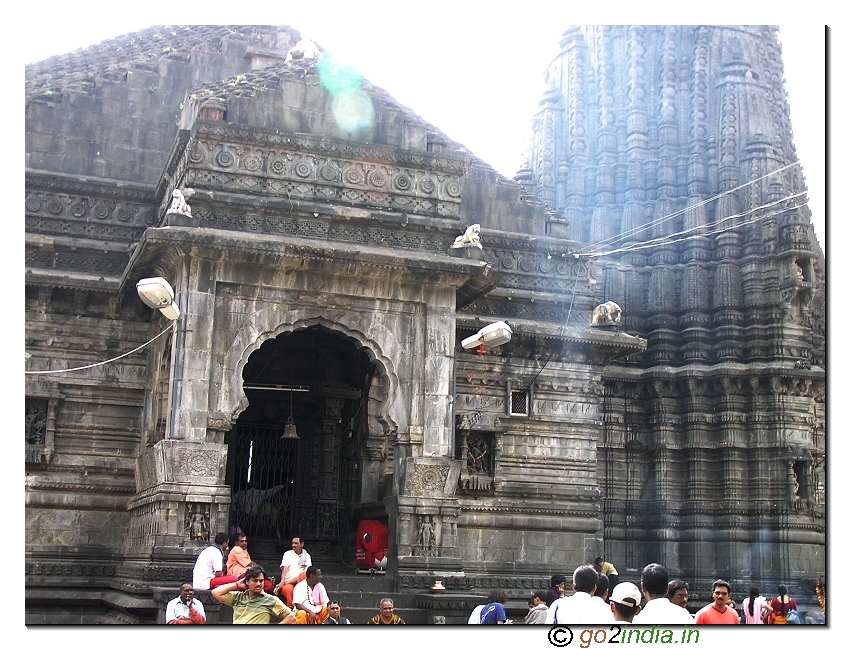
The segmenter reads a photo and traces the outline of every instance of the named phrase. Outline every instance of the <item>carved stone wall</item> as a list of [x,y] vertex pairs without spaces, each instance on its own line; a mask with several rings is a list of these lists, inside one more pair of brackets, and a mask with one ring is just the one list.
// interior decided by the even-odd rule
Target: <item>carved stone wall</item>
[[[26,300],[27,371],[91,368],[54,377],[26,376],[32,410],[26,480],[26,569],[41,580],[27,587],[29,620],[67,620],[72,605],[57,608],[51,597],[60,585],[86,620],[152,621],[161,607],[152,590],[184,582],[200,549],[229,523],[226,436],[249,404],[241,380],[249,357],[269,339],[315,326],[355,347],[374,371],[362,415],[359,506],[390,521],[390,569],[401,589],[427,588],[434,575],[451,574],[449,588],[539,587],[555,568],[567,571],[601,553],[627,569],[659,559],[698,588],[722,570],[765,586],[822,571],[825,488],[824,320],[823,257],[812,236],[807,209],[786,197],[804,188],[793,154],[775,33],[769,28],[612,26],[568,30],[535,126],[532,155],[515,182],[505,179],[381,90],[363,82],[377,120],[355,135],[332,122],[328,99],[310,62],[282,62],[297,33],[289,27],[159,27],[27,67]],[[138,278],[160,275],[173,284],[182,316],[175,330],[141,351],[101,366],[161,333],[168,323],[139,303],[133,287]],[[764,218],[709,237],[595,258],[607,237],[623,237],[607,249],[720,222],[738,224],[744,211]],[[456,342],[499,319],[509,321],[514,338],[496,349],[462,351]],[[453,238],[480,223],[484,261],[448,257]],[[592,308],[609,299],[624,308],[619,326],[590,328]],[[192,189],[192,216],[165,214],[175,188]],[[729,541],[711,544],[716,529]]]
[[[776,27],[654,26],[577,26],[566,31],[549,72],[550,87],[537,117],[533,150],[523,173],[539,197],[570,220],[570,236],[583,243],[583,259],[597,259],[602,281],[595,285],[599,301],[611,299],[624,307],[624,328],[647,339],[647,351],[613,364],[605,374],[598,475],[603,494],[605,555],[616,564],[637,568],[657,560],[701,590],[719,575],[756,582],[770,590],[779,582],[802,584],[824,572],[824,516],[813,498],[823,456],[824,340],[823,336],[824,260],[811,228],[809,208],[795,195],[806,190],[793,146]],[[730,540],[714,546],[713,538]]]

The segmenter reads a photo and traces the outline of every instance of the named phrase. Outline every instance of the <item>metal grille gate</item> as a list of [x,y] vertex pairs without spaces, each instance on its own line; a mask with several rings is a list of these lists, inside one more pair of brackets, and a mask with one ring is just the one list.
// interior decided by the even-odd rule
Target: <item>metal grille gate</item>
[[281,439],[284,427],[252,424],[237,424],[236,433],[229,449],[234,461],[230,525],[239,527],[250,537],[273,539],[286,539],[293,533],[296,480],[297,446],[293,441]]

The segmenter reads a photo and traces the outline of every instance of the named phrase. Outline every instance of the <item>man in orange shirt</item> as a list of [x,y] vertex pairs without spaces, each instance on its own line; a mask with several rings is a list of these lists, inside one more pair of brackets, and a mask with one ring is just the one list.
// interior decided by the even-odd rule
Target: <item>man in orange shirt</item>
[[[233,548],[229,551],[226,567],[226,575],[241,578],[249,568],[255,565],[247,549],[248,540],[246,534],[239,534]],[[274,582],[274,578],[267,578],[264,583],[264,590],[269,593],[273,592]]]
[[712,591],[713,603],[707,605],[699,610],[695,616],[695,620],[696,624],[724,624],[728,625],[741,623],[738,613],[732,607],[728,606],[731,590],[730,584],[726,580],[718,579],[712,584]]
[[240,577],[254,564],[247,550],[247,536],[244,534],[239,534],[233,548],[228,554],[227,565],[227,574]]

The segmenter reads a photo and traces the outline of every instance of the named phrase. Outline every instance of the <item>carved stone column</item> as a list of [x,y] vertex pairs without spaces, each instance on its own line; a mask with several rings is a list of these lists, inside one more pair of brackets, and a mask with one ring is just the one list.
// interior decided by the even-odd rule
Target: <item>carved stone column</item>
[[400,494],[385,500],[389,515],[390,537],[389,560],[396,563],[388,568],[400,575],[427,572],[437,576],[462,570],[457,533],[457,518],[460,513],[460,508],[454,495],[458,482],[462,461],[443,457],[431,458],[411,457],[404,460]]

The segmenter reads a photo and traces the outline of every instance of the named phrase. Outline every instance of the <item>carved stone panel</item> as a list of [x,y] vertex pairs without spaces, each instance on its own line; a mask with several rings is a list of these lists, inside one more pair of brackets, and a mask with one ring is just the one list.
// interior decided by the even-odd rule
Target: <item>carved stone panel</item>
[[409,496],[419,495],[424,496],[450,498],[454,496],[460,469],[460,461],[441,457],[431,458],[405,458],[404,470],[403,493]]

